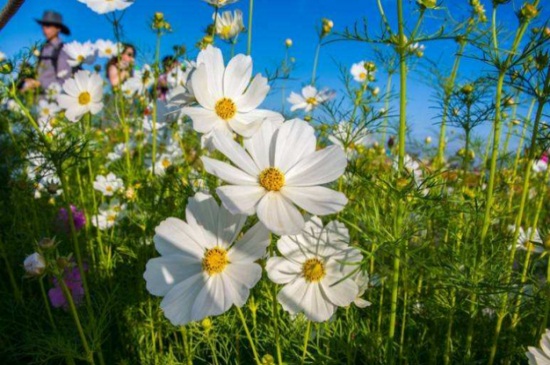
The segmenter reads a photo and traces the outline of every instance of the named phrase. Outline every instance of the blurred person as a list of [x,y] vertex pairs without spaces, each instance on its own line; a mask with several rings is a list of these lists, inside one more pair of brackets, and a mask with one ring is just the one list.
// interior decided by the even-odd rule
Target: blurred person
[[169,90],[168,79],[169,74],[176,68],[180,66],[180,62],[172,55],[169,55],[164,57],[162,61],[163,67],[163,73],[159,76],[157,94],[158,98],[164,101],[166,100],[166,96]]
[[136,50],[134,46],[127,43],[122,43],[122,51],[119,56],[115,56],[111,58],[108,62],[106,66],[106,75],[109,80],[112,87],[114,88],[119,87],[122,83],[133,75],[133,68],[135,61],[136,54]]
[[40,48],[40,55],[38,56],[37,79],[33,78],[26,78],[21,88],[22,91],[36,88],[47,89],[51,84],[56,83],[62,85],[64,81],[72,76],[72,68],[68,62],[68,56],[63,49],[63,43],[59,36],[60,34],[70,35],[70,30],[63,22],[62,15],[52,10],[48,10],[43,13],[42,19],[35,19],[37,23],[41,25],[46,41]]

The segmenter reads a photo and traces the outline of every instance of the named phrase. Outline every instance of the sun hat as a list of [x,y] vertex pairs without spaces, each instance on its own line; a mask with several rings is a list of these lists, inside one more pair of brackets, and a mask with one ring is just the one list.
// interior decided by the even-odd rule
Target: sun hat
[[60,27],[61,29],[61,33],[68,35],[70,35],[70,31],[68,27],[64,24],[63,23],[62,15],[61,14],[51,10],[46,10],[43,14],[42,19],[35,19],[38,24],[43,25],[55,25]]

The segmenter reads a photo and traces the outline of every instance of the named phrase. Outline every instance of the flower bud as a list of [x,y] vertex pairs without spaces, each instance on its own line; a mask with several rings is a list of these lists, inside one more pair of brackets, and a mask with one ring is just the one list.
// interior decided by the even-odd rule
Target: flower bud
[[471,84],[466,84],[468,85],[465,85],[461,88],[461,92],[466,95],[467,95],[471,94],[474,90],[474,86]]
[[209,332],[213,325],[211,319],[207,317],[202,320],[201,324],[205,332]]
[[418,6],[422,9],[432,9],[436,8],[437,4],[437,0],[417,0],[417,2]]
[[293,45],[293,43],[292,39],[288,38],[285,41],[285,45],[288,49],[289,48]]
[[262,357],[261,362],[262,365],[273,365],[275,364],[275,360],[273,356],[269,354],[267,354]]
[[24,261],[24,266],[26,273],[30,276],[39,276],[45,271],[46,265],[45,261],[42,255],[36,252],[28,256]]
[[527,4],[524,4],[520,11],[518,15],[520,21],[528,21],[533,19],[538,15],[539,11],[535,5],[529,3],[525,3]]
[[428,137],[425,138],[425,144],[429,145],[430,143],[431,145],[432,139],[432,138],[428,136]]
[[55,239],[49,238],[43,238],[38,242],[38,246],[43,249],[47,249],[51,248],[55,246]]
[[333,27],[333,23],[331,20],[324,18],[322,20],[322,26],[321,37],[323,37],[330,33]]

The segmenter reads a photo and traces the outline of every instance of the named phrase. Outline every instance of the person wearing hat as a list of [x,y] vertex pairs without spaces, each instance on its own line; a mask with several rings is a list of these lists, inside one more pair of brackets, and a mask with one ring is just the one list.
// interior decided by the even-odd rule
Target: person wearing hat
[[41,48],[40,51],[37,73],[38,80],[31,79],[27,79],[23,88],[30,89],[40,87],[44,90],[48,88],[52,83],[57,83],[62,86],[64,81],[72,76],[72,68],[68,62],[69,56],[63,51],[63,43],[58,34],[70,35],[70,30],[63,22],[62,15],[54,11],[48,10],[43,13],[42,19],[35,19],[37,23],[41,25],[43,33],[46,38],[46,41]]

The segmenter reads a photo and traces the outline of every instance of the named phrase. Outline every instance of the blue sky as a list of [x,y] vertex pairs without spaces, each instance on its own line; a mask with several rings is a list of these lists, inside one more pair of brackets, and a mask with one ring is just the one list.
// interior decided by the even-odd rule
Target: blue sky
[[[341,31],[366,17],[373,34],[379,34],[380,20],[375,0],[255,0],[253,20],[253,37],[252,54],[254,61],[254,72],[265,73],[265,69],[274,69],[284,56],[284,40],[291,37],[295,45],[289,50],[296,61],[296,67],[292,76],[295,80],[287,82],[286,89],[296,91],[309,82],[317,39],[315,30],[323,17],[333,20],[335,31]],[[123,20],[124,40],[135,44],[138,48],[138,62],[152,62],[155,37],[148,25],[155,11],[163,12],[173,28],[174,32],[163,37],[161,51],[162,56],[171,53],[172,45],[185,44],[191,57],[198,52],[194,45],[202,36],[205,28],[211,20],[213,9],[201,0],[137,0],[125,13]],[[105,16],[96,14],[76,0],[27,0],[17,14],[0,34],[0,50],[12,57],[23,47],[29,46],[42,39],[40,27],[32,19],[40,18],[44,10],[51,9],[61,12],[73,35],[64,40],[93,41],[99,38],[113,39],[112,27]],[[435,137],[438,128],[435,124],[438,111],[434,109],[433,92],[426,69],[429,60],[436,62],[441,71],[450,70],[456,46],[452,40],[426,44],[425,57],[419,61],[409,77],[408,116],[415,136],[431,135]],[[322,49],[318,72],[317,86],[330,87],[338,91],[342,89],[338,64],[349,68],[353,62],[374,59],[372,46],[365,43],[347,41],[328,44]],[[459,20],[466,14],[467,1],[441,0],[442,10],[428,12],[422,31],[428,32],[438,29],[444,19],[453,18]],[[515,28],[517,21],[514,11],[520,8],[523,1],[512,0],[510,4],[499,8],[500,25],[508,29]],[[482,69],[487,69],[486,65],[472,59],[467,59],[462,63],[459,79],[466,80],[476,77]],[[405,13],[409,20],[408,26],[412,28],[417,15],[415,2],[405,0]],[[392,26],[396,24],[396,1],[382,0]],[[242,9],[247,24],[249,0],[241,0],[223,10]],[[266,103],[267,107],[280,108],[281,96],[275,90]],[[237,53],[246,51],[246,35],[242,35],[236,49]],[[379,71],[378,76],[381,89],[385,88],[385,74]],[[491,8],[491,1],[483,0],[489,17]],[[549,8],[538,19],[544,21],[549,19]],[[479,129],[477,133],[484,134],[488,127]],[[229,48],[222,46],[227,55]],[[7,0],[0,0],[2,6]]]

